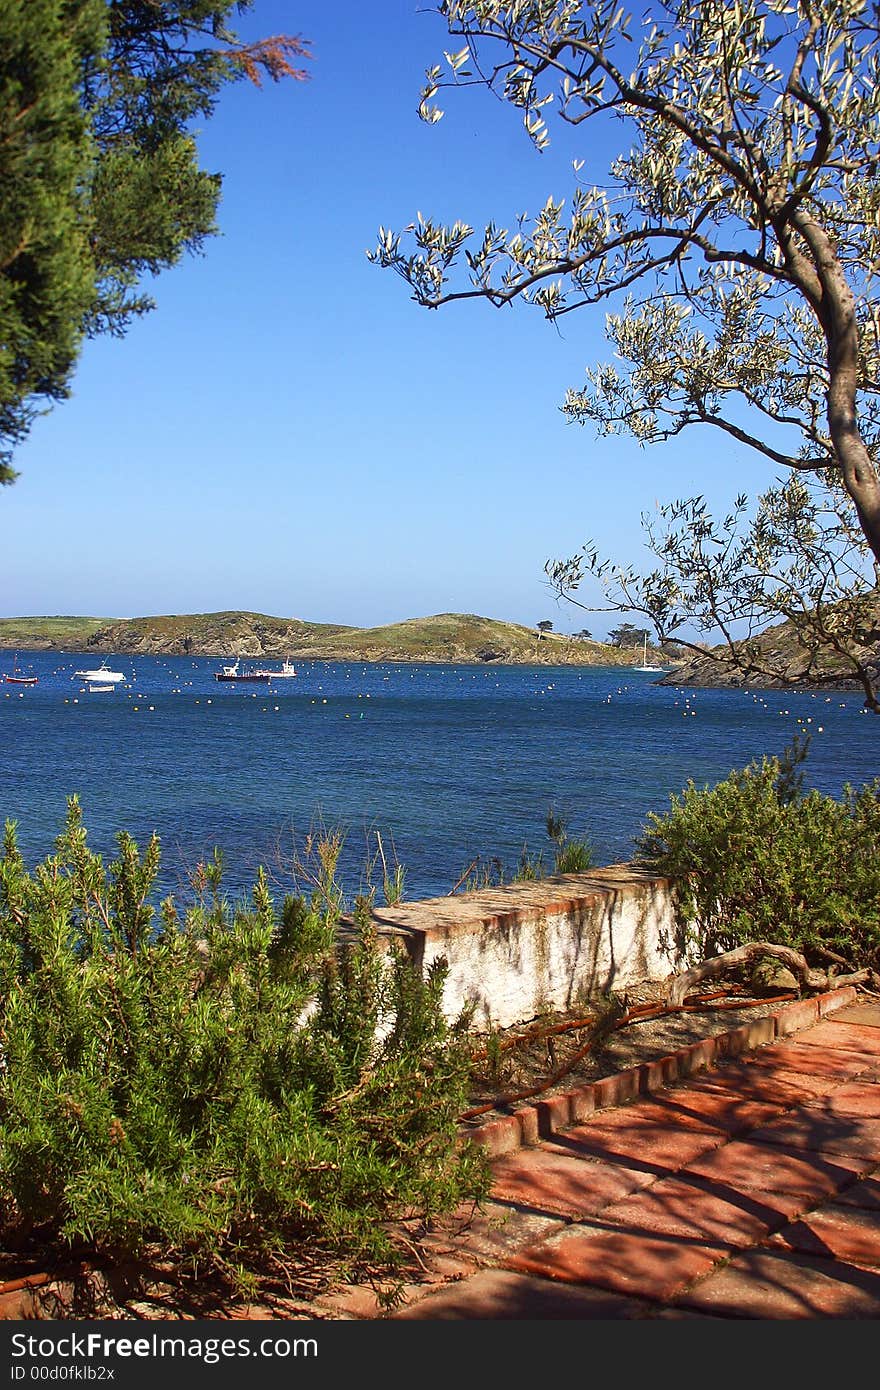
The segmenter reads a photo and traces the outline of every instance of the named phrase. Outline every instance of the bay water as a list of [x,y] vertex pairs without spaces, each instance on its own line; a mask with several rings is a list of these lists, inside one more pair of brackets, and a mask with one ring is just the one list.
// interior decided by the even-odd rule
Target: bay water
[[[100,663],[93,653],[18,652],[19,672],[39,677],[34,687],[0,683],[0,819],[17,821],[20,848],[30,865],[51,853],[64,821],[68,796],[78,794],[91,847],[112,860],[116,833],[126,829],[142,847],[154,830],[162,842],[162,864],[157,891],[187,898],[189,873],[218,846],[224,855],[224,885],[231,898],[247,894],[262,863],[278,896],[305,884],[294,865],[307,859],[309,833],[339,830],[345,837],[339,872],[350,899],[366,887],[366,865],[374,860],[373,880],[381,885],[380,845],[388,867],[404,866],[406,899],[448,894],[468,867],[513,870],[523,850],[553,859],[545,825],[548,807],[565,817],[570,835],[589,839],[597,865],[627,861],[650,812],[663,812],[688,780],[710,786],[754,758],[781,753],[795,735],[811,735],[805,783],[832,795],[880,776],[880,719],[864,711],[859,693],[689,689],[655,684],[656,678],[632,669],[403,663],[298,663],[296,677],[267,684],[219,684],[217,658],[109,657],[108,664],[127,678],[112,691],[91,693],[75,672]],[[13,653],[0,653],[0,672],[13,672]]]

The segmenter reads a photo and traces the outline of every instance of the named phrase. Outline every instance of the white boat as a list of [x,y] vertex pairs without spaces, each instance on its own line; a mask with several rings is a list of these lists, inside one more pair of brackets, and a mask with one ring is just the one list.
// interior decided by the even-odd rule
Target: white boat
[[666,669],[663,667],[649,664],[647,660],[647,632],[644,636],[643,657],[643,661],[641,665],[635,665],[633,669],[640,672],[653,673],[661,673]]
[[112,684],[101,684],[89,683],[89,693],[100,693],[113,692],[116,687]]
[[[273,681],[279,679],[294,677],[297,675],[294,665],[289,659],[286,658],[280,670],[271,670],[267,668],[260,668],[252,673],[250,678],[255,679]],[[218,679],[224,678],[219,676]]]
[[294,665],[289,659],[285,659],[280,670],[269,672],[271,679],[288,678],[295,677],[297,674]]
[[82,670],[75,672],[75,678],[84,680],[91,684],[104,685],[113,685],[126,679],[124,673],[109,670],[106,658],[99,667],[87,670]]

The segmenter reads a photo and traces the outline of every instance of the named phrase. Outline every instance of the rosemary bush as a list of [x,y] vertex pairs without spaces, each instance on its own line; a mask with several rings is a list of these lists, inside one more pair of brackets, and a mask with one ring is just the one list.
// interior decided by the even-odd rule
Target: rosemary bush
[[856,790],[846,785],[840,800],[803,787],[803,765],[810,739],[795,740],[779,757],[763,757],[709,789],[690,782],[665,815],[651,814],[637,847],[638,860],[672,880],[676,901],[676,938],[672,945],[686,960],[704,959],[748,942],[765,941],[799,950],[811,964],[826,966],[830,959],[854,969],[880,965],[880,778]]
[[29,873],[8,823],[0,865],[0,1218],[7,1232],[120,1257],[151,1253],[251,1279],[262,1269],[332,1259],[351,1270],[393,1265],[396,1251],[390,1223],[402,1215],[431,1215],[486,1191],[484,1160],[458,1142],[456,1120],[467,1095],[467,1019],[450,1025],[442,1013],[443,963],[422,979],[403,954],[383,955],[370,924],[369,901],[357,902],[350,941],[339,945],[338,903],[290,896],[276,908],[261,870],[250,902],[231,906],[222,895],[222,860],[199,868],[194,899],[183,914],[169,897],[156,910],[148,901],[159,863],[159,841],[153,837],[142,855],[127,833],[118,835],[119,857],[107,868],[87,846],[78,803],[73,797],[55,854]]

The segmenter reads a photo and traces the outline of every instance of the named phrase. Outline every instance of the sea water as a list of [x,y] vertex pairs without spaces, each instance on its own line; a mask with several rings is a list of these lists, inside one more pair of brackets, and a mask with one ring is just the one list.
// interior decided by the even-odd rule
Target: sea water
[[[217,683],[220,660],[184,657],[110,657],[107,664],[127,676],[113,691],[91,693],[74,672],[100,664],[93,654],[18,653],[19,669],[40,679],[32,688],[0,683],[0,819],[17,821],[20,848],[30,865],[52,852],[71,793],[78,795],[91,847],[111,861],[118,831],[127,830],[142,847],[155,830],[163,848],[158,891],[185,895],[191,871],[218,847],[224,857],[226,890],[232,897],[247,893],[261,864],[278,894],[302,887],[310,834],[339,831],[345,836],[339,874],[350,897],[365,888],[368,862],[382,901],[380,847],[388,867],[404,866],[406,899],[450,893],[468,867],[514,869],[523,850],[553,860],[545,824],[549,807],[566,819],[569,835],[590,840],[597,865],[628,860],[650,812],[663,812],[688,781],[710,786],[753,759],[781,753],[795,735],[811,735],[804,782],[834,796],[880,775],[880,719],[864,711],[859,693],[687,689],[656,684],[656,677],[627,668],[601,668],[393,663],[297,663],[297,676],[266,685]],[[0,672],[12,672],[13,653],[2,653]]]

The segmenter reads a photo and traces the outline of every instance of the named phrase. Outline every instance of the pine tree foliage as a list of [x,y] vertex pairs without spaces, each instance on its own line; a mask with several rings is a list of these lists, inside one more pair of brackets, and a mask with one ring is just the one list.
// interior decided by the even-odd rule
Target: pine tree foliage
[[286,34],[245,44],[231,26],[230,19],[253,8],[251,0],[58,0],[8,0],[0,9],[0,482],[13,481],[12,456],[40,410],[67,395],[84,337],[99,333],[123,334],[133,318],[154,307],[143,281],[176,264],[185,253],[197,252],[215,231],[222,176],[200,167],[195,122],[211,117],[223,88],[233,81],[306,77],[294,60],[311,56],[304,40]]
[[74,0],[63,6],[55,0],[11,0],[0,8],[0,482],[12,482],[11,451],[26,436],[38,400],[58,400],[64,396],[94,297],[94,275],[89,233],[87,186],[95,152],[78,92],[83,70],[96,60],[105,40],[106,12],[102,0]]

